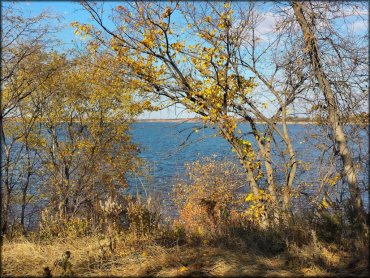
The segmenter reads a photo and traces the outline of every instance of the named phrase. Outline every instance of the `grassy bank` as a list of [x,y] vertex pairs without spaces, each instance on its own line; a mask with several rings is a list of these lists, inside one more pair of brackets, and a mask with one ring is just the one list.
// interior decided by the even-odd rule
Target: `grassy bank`
[[[347,242],[352,245],[349,249],[342,243],[326,243],[316,239],[314,235],[308,236],[305,243],[291,242],[284,242],[281,237],[270,231],[245,230],[218,237],[170,236],[139,238],[132,234],[123,234],[114,236],[114,248],[109,248],[109,241],[107,237],[90,236],[66,239],[39,240],[31,237],[27,238],[21,237],[11,240],[5,240],[3,247],[3,276],[40,276],[45,274],[45,268],[49,268],[52,276],[162,276],[166,277],[175,276],[300,276],[368,276],[368,255],[367,246],[362,243]],[[67,251],[71,253],[68,263],[71,267],[65,271],[62,265],[54,265]]]

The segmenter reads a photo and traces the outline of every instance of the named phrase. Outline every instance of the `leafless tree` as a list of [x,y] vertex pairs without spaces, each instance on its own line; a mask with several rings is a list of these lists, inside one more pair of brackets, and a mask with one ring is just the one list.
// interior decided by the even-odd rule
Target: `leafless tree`
[[[312,83],[316,85],[315,90],[319,89],[323,97],[322,104],[328,118],[327,122],[331,127],[331,131],[336,151],[342,162],[343,168],[343,174],[347,179],[350,196],[348,207],[351,218],[358,223],[365,223],[366,218],[359,187],[357,169],[348,142],[344,126],[346,115],[354,113],[362,108],[368,92],[366,86],[368,67],[368,60],[366,46],[360,43],[357,36],[353,35],[346,38],[341,33],[349,34],[339,28],[335,20],[346,16],[345,12],[358,11],[356,4],[348,5],[344,3],[314,2],[303,2],[295,1],[291,3],[294,13],[294,17],[300,28],[304,43],[303,47],[297,50],[305,53],[309,58],[309,63],[313,78]],[[344,28],[349,27],[344,24]]]

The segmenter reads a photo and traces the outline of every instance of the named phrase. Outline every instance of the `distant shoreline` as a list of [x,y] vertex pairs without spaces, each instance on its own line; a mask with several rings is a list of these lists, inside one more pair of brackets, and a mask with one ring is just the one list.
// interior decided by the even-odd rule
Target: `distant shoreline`
[[[203,122],[203,120],[199,118],[181,118],[177,119],[136,119],[135,122],[152,123],[162,123],[160,122],[167,123],[183,123],[187,122],[192,123],[198,123]],[[305,121],[299,120],[295,121],[288,121],[285,123],[290,124],[295,124],[304,125],[304,124],[315,125],[319,123],[309,120]],[[368,125],[367,123],[349,122],[348,122],[344,124],[348,124]],[[260,120],[256,120],[255,123],[260,124],[264,124],[265,122]],[[238,122],[242,122],[242,120],[238,120]],[[279,121],[278,124],[281,124],[281,121]]]
[[[177,119],[136,119],[135,122],[181,122],[203,122],[203,120],[199,118],[179,118]],[[287,121],[287,124],[316,124],[316,122],[310,121],[306,121],[298,120],[296,121]],[[263,121],[259,120],[255,120],[255,123],[266,123]],[[237,119],[237,122],[243,122],[245,121],[241,119]],[[280,123],[282,122],[277,122]]]
[[[153,123],[162,123],[160,122],[167,123],[165,122],[169,123],[173,122],[174,123],[185,123],[183,122],[196,123],[203,122],[202,120],[198,119],[138,119],[140,120],[135,120],[134,122]],[[287,122],[287,124],[317,124],[314,122],[308,122],[299,121],[295,122]],[[266,123],[262,121],[255,121],[255,123],[260,124]],[[243,122],[241,121],[240,121],[238,122]],[[277,123],[282,123],[280,122],[279,122]]]

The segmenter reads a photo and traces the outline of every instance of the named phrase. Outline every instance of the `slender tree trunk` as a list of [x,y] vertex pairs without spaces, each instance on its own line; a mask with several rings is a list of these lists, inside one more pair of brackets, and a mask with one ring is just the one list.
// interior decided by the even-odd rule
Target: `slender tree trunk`
[[351,205],[349,209],[350,215],[357,223],[365,223],[366,219],[359,188],[358,186],[357,177],[352,156],[348,147],[346,136],[341,121],[340,122],[339,110],[334,93],[331,88],[328,80],[322,66],[320,58],[320,53],[315,35],[305,16],[304,6],[301,2],[293,1],[292,4],[295,16],[302,30],[306,46],[306,50],[309,54],[311,63],[315,76],[318,81],[320,88],[323,92],[328,108],[329,120],[331,124],[336,144],[339,150],[339,154],[343,164],[343,171],[347,179],[349,187]]
[[271,161],[271,142],[266,141],[264,145],[260,147],[264,160],[265,167],[266,171],[268,185],[268,189],[273,201],[277,203],[277,190],[273,176],[273,169]]
[[2,221],[2,234],[5,235],[7,234],[8,230],[9,208],[10,209],[10,192],[7,182],[5,182],[5,191],[3,197],[3,202]]
[[9,170],[10,164],[10,150],[9,148],[5,148],[5,152],[6,160],[4,166],[5,173],[4,182],[4,190],[2,193],[3,198],[2,209],[2,225],[1,230],[3,235],[7,234],[8,232],[8,228],[10,205],[11,193],[12,191],[10,183],[10,168]]
[[25,212],[27,204],[27,196],[28,190],[30,183],[30,179],[32,174],[31,167],[30,149],[29,146],[28,141],[26,141],[25,148],[26,146],[27,158],[27,175],[25,184],[23,188],[22,189],[22,196],[21,215],[21,220],[20,220],[23,232],[24,233],[26,232],[25,223]]
[[22,201],[21,212],[21,219],[20,223],[21,223],[23,235],[24,234],[26,233],[25,223],[24,225],[25,219],[25,215],[26,203],[25,205],[26,201],[26,193],[25,195],[23,191]]
[[285,198],[284,199],[284,209],[282,212],[278,204],[278,194],[276,185],[273,176],[273,170],[271,160],[271,141],[267,142],[265,142],[264,146],[260,146],[261,150],[263,153],[264,162],[266,171],[268,186],[268,190],[270,195],[273,202],[272,212],[273,220],[274,224],[279,224],[280,219],[287,220],[289,215],[287,212],[289,211],[286,208],[286,204],[285,202],[287,201],[289,206],[289,202],[290,201]]
[[[263,158],[266,172],[266,177],[268,186],[267,190],[271,198],[272,204],[270,204],[269,218],[272,219],[275,224],[279,223],[279,219],[287,220],[289,216],[288,210],[286,208],[290,203],[290,199],[284,198],[284,207],[282,211],[278,203],[279,197],[278,190],[274,180],[273,173],[273,169],[271,159],[271,141],[263,139],[259,136],[257,128],[254,122],[250,119],[246,118],[246,120],[249,120],[251,125],[252,130],[255,137],[259,146],[259,148]],[[273,131],[273,127],[270,125],[267,133],[268,137],[272,138]]]
[[[224,135],[224,138],[232,145],[235,150],[240,162],[246,173],[247,179],[249,183],[252,193],[257,196],[260,194],[259,189],[259,187],[256,180],[254,176],[253,169],[252,169],[248,160],[245,153],[243,151],[243,145],[240,144],[233,135],[227,132],[227,127],[226,129],[221,125],[223,124],[219,124],[219,127]],[[267,228],[269,225],[267,215],[261,215],[260,223],[260,227],[263,228]],[[276,195],[272,195],[272,199],[276,204]],[[275,191],[276,190],[271,191],[274,193]]]
[[287,127],[286,118],[286,107],[281,105],[282,109],[282,123],[284,139],[286,143],[288,155],[289,155],[289,166],[288,173],[287,173],[285,186],[283,192],[284,210],[287,215],[289,215],[291,202],[291,193],[293,186],[293,182],[295,178],[297,169],[296,158],[295,153],[292,142],[291,142]]
[[[0,209],[0,215],[2,219],[3,217],[4,210],[3,205],[4,200],[3,197],[3,168],[2,159],[4,154],[3,151],[3,144],[5,144],[5,136],[3,126],[3,120],[4,120],[3,116],[3,112],[2,97],[0,97],[0,159]],[[0,245],[3,246],[3,229],[2,231],[3,225],[2,227],[3,224],[1,220],[0,223]],[[0,72],[0,76],[2,82],[3,80],[3,67],[1,67]],[[2,276],[2,269],[0,269],[0,276]]]
[[27,174],[26,184],[22,190],[22,197],[21,214],[21,224],[24,234],[26,230],[25,225],[25,214],[27,203],[27,198],[30,179],[31,175],[29,171]]
[[253,171],[250,166],[248,162],[243,153],[243,149],[242,148],[237,142],[233,141],[229,141],[236,151],[236,155],[237,154],[241,164],[245,170],[247,176],[247,180],[249,183],[252,191],[254,195],[258,195],[259,193],[259,188],[257,183],[254,177]]

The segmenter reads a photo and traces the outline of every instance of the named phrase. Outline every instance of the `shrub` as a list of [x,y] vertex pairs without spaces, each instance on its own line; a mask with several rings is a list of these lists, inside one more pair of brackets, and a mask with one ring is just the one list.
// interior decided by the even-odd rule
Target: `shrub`
[[123,216],[123,221],[127,223],[128,231],[136,235],[136,237],[148,237],[154,234],[159,229],[162,219],[162,215],[159,201],[154,198],[155,197],[150,196],[145,199],[139,196],[136,198],[132,198],[128,201],[126,209]]
[[51,215],[47,209],[42,211],[41,217],[41,221],[39,227],[39,234],[41,239],[49,240],[55,237],[62,238],[73,238],[82,237],[90,234],[92,230],[90,220],[73,216],[67,219],[59,216],[60,215]]
[[318,235],[319,238],[327,242],[333,242],[339,240],[341,237],[343,226],[343,224],[340,218],[341,217],[334,212],[332,212],[323,210],[319,212],[319,217],[317,217],[316,224],[317,231]]
[[243,208],[243,199],[240,193],[245,185],[245,177],[238,164],[227,160],[218,161],[213,158],[205,158],[202,160],[186,165],[186,171],[185,178],[177,181],[173,189],[172,198],[179,211],[179,220],[184,226],[188,233],[202,237],[206,235],[213,235],[225,232],[225,228],[232,226],[230,222],[237,222],[240,217],[240,212]]

